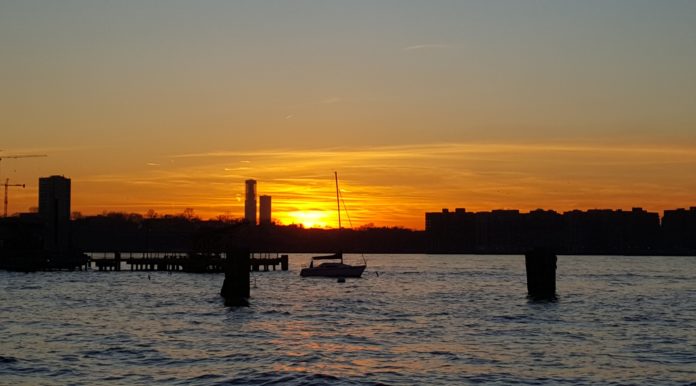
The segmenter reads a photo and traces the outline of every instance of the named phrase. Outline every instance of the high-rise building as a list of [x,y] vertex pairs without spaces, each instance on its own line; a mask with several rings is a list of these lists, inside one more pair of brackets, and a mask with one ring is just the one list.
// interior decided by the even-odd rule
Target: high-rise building
[[265,195],[261,195],[260,198],[259,222],[262,225],[271,225],[271,196]]
[[65,250],[69,248],[70,244],[70,224],[71,202],[71,180],[62,176],[52,176],[39,178],[39,214],[45,224],[44,248],[50,250]]
[[245,181],[246,186],[245,193],[245,221],[251,224],[256,225],[256,210],[257,206],[256,201],[256,180],[250,179]]

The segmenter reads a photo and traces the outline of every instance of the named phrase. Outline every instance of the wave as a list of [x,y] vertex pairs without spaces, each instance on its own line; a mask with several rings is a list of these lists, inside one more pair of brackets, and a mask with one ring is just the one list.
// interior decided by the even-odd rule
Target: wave
[[0,355],[0,364],[7,364],[18,363],[19,361],[20,360],[16,358],[11,356],[4,356]]

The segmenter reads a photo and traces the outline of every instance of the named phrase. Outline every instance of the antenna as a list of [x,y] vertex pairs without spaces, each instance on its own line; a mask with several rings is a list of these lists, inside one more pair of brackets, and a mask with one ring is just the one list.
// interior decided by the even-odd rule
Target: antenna
[[335,170],[334,174],[335,174],[336,193],[337,207],[338,219],[339,231],[341,228],[341,213],[340,208],[339,193],[338,180],[337,176],[337,172]]

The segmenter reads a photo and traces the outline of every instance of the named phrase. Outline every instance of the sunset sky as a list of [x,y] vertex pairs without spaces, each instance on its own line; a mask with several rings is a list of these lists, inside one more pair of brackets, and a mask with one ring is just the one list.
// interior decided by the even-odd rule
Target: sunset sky
[[244,179],[257,179],[259,193],[273,196],[273,217],[283,224],[335,226],[334,170],[338,173],[352,225],[403,226],[422,230],[425,212],[460,207],[475,211],[503,208],[556,210],[641,207],[654,211],[696,205],[696,1],[591,0],[507,1],[176,1],[26,1],[0,0],[0,158],[20,154],[47,154],[45,158],[3,159],[0,164],[0,179],[27,184],[27,189],[10,188],[10,213],[25,211],[37,205],[38,177],[59,174],[73,179],[73,210],[89,215],[109,211],[180,213],[187,207],[205,219],[219,215],[243,216]]

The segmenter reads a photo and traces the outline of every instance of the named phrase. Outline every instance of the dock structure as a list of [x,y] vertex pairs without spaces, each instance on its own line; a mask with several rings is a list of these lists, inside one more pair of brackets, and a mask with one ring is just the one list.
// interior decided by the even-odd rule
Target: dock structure
[[264,271],[268,272],[271,266],[274,272],[276,270],[276,266],[280,265],[280,269],[284,271],[288,271],[288,255],[281,255],[275,254],[275,255],[268,253],[257,253],[252,256],[250,260],[251,270],[258,272],[262,266]]
[[[112,252],[110,253],[94,253],[90,254],[94,269],[101,271],[119,271],[123,270],[136,271],[156,271],[202,273],[221,273],[225,271],[227,257],[225,253],[170,253],[162,252],[158,253]],[[250,271],[258,272],[262,270],[266,272],[279,269],[283,271],[288,271],[288,255],[283,255],[267,253],[250,253],[249,265]]]

